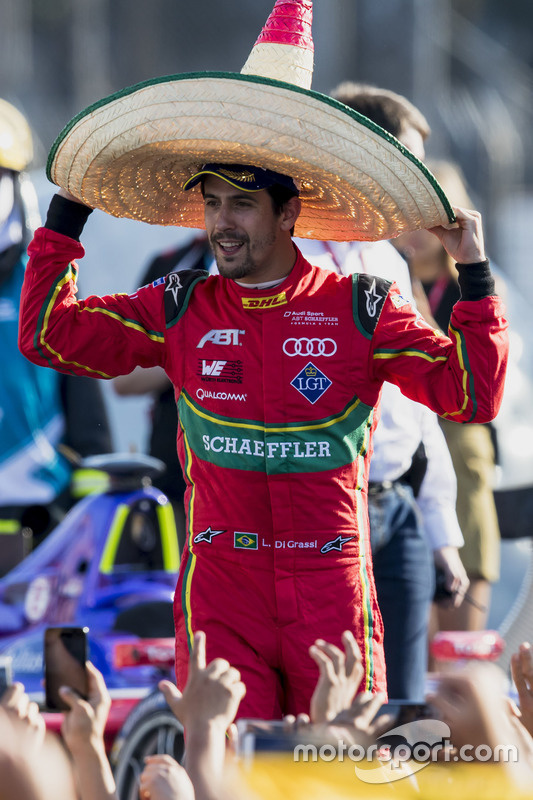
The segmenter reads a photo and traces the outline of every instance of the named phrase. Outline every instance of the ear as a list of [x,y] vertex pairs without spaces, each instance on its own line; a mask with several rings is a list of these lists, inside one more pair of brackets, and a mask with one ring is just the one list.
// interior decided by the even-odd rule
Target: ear
[[280,219],[280,224],[281,230],[285,230],[290,231],[294,226],[301,212],[301,201],[299,197],[293,195],[283,206]]

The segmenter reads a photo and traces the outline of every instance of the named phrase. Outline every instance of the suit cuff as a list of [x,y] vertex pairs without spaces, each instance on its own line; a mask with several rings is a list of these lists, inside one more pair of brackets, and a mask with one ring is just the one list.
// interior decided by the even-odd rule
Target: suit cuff
[[82,232],[89,215],[93,209],[83,204],[69,200],[55,193],[52,199],[48,211],[46,221],[44,227],[79,241]]
[[461,300],[471,301],[479,300],[495,294],[495,283],[488,260],[480,262],[468,264],[457,263],[456,267],[459,273],[458,281],[461,293]]

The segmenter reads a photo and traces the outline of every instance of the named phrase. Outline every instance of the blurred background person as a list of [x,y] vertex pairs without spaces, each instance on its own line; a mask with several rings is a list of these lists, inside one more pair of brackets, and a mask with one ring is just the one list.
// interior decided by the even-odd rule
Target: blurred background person
[[[113,386],[116,393],[121,396],[151,394],[153,398],[150,414],[149,455],[160,459],[166,466],[166,472],[157,478],[157,487],[164,492],[172,503],[175,514],[180,552],[182,552],[185,541],[185,520],[184,501],[185,483],[177,454],[177,428],[178,422],[176,401],[173,387],[164,370],[160,366],[147,369],[138,367],[129,374],[113,379]],[[214,259],[205,232],[199,231],[186,244],[174,249],[161,253],[152,260],[140,281],[141,286],[148,284],[172,272],[192,269],[197,270],[208,270]]]
[[26,170],[33,157],[32,134],[26,118],[13,106],[0,98],[0,346],[2,354],[2,368],[0,372],[0,576],[21,559],[29,547],[38,543],[60,519],[73,502],[70,492],[71,463],[61,450],[62,446],[70,448],[76,458],[112,450],[112,442],[103,399],[97,382],[91,379],[58,374],[34,365],[22,356],[18,347],[18,324],[20,293],[27,259],[26,247],[40,221],[35,192]]
[[[384,624],[384,642],[389,697],[396,699],[423,702],[427,664],[430,611],[435,588],[434,570],[441,569],[453,606],[460,606],[469,583],[459,552],[463,539],[455,511],[456,478],[448,449],[434,413],[403,396],[396,386],[385,384],[382,389],[379,421],[373,439],[374,450],[370,465],[368,496],[371,546],[378,601]],[[331,95],[391,133],[420,160],[425,157],[425,142],[431,132],[425,116],[406,98],[390,90],[346,80],[331,91]],[[344,275],[359,273],[375,275],[398,284],[404,298],[414,304],[408,265],[390,242],[326,242],[299,240],[298,245],[310,262]]]
[[[461,425],[440,417],[439,422],[447,441],[457,478],[457,514],[465,542],[461,554],[470,582],[469,593],[477,604],[465,603],[459,608],[438,607],[438,628],[444,630],[479,630],[486,627],[491,595],[491,585],[498,581],[500,572],[500,532],[493,492],[496,461],[494,427],[490,424]],[[413,281],[418,308],[430,323],[446,332],[453,304],[460,297],[455,267],[438,242],[430,241],[431,235],[423,230],[399,237],[393,242],[407,260]],[[457,165],[446,161],[434,161],[429,166],[453,204],[462,207],[473,208],[462,174]]]

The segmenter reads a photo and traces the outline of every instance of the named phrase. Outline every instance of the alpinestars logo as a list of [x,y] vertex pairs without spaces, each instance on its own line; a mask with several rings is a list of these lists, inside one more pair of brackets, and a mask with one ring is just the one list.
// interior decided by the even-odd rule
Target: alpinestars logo
[[167,281],[167,285],[165,291],[172,293],[173,299],[177,305],[178,299],[178,291],[182,288],[182,284],[178,273],[175,272],[168,275]]
[[367,312],[370,317],[374,317],[376,314],[377,306],[379,302],[382,298],[382,296],[376,293],[376,281],[374,280],[369,290],[365,290],[366,300],[366,308]]
[[324,554],[333,550],[340,552],[342,552],[343,545],[357,537],[354,536],[347,537],[343,537],[340,534],[335,540],[332,540],[323,545],[320,552]]
[[194,538],[193,543],[197,544],[201,542],[206,542],[211,544],[214,537],[219,535],[225,533],[225,530],[213,530],[209,525],[207,529],[197,534]]

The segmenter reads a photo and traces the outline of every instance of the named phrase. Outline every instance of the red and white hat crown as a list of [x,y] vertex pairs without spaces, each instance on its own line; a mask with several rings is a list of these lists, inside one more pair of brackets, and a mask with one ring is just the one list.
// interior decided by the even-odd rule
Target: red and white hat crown
[[116,216],[143,220],[150,223],[198,228],[204,225],[204,205],[201,193],[183,189],[203,164],[244,164],[289,176],[299,184],[302,209],[296,225],[296,235],[308,238],[343,241],[391,238],[405,231],[453,222],[453,211],[437,182],[420,162],[385,131],[344,105],[311,90],[313,67],[312,0],[275,0],[275,5],[240,74],[219,72],[189,73],[154,79],[111,95],[81,112],[64,128],[52,146],[46,168],[50,180],[68,189],[84,203]]
[[305,89],[310,89],[312,81],[314,52],[312,36],[312,0],[277,0],[274,7],[253,48],[240,73],[255,75],[283,81]]

